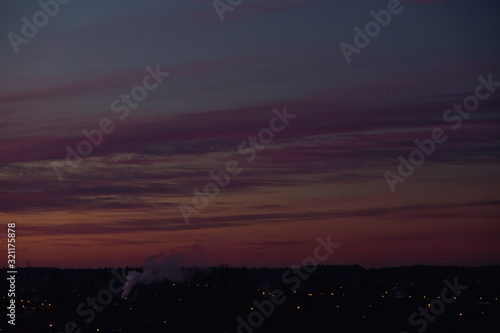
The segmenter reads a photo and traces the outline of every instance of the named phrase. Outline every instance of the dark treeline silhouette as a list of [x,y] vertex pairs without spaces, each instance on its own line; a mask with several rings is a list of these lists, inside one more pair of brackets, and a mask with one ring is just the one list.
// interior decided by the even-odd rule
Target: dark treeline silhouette
[[[304,269],[294,272],[292,268],[252,268],[220,266],[216,267],[194,267],[182,268],[183,281],[152,281],[148,284],[136,284],[126,298],[119,297],[127,272],[141,268],[64,269],[45,267],[19,268],[16,279],[16,332],[65,332],[65,325],[71,321],[68,332],[148,332],[316,332],[365,332],[369,330],[377,332],[418,332],[418,328],[426,332],[498,332],[499,325],[497,317],[500,312],[500,266],[465,267],[451,266],[413,266],[373,269],[366,269],[358,265],[342,266],[318,266],[310,274]],[[446,287],[445,279],[453,283],[456,278],[459,285],[468,287],[435,315],[430,313],[428,318],[418,315],[411,324],[408,319],[414,312],[425,311],[435,299],[440,300]],[[2,297],[2,308],[7,309],[7,297]],[[5,295],[8,288],[7,280],[3,279]],[[0,327],[8,327],[5,318]],[[453,296],[449,291],[445,297]],[[275,295],[276,290],[283,294]]]

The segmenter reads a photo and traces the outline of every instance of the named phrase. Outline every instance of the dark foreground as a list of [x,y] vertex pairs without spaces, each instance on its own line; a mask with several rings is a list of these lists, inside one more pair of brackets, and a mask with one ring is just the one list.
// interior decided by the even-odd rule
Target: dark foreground
[[[16,285],[16,328],[8,324],[7,293],[2,298],[2,332],[175,332],[339,332],[477,332],[500,332],[500,265],[479,268],[422,266],[367,270],[359,266],[321,266],[307,270],[232,268],[222,266],[213,268],[187,268],[182,270],[184,282],[176,282],[165,280],[147,285],[136,285],[125,300],[120,297],[125,275],[130,269],[106,269],[84,270],[46,268],[18,269]],[[3,290],[8,291],[9,287],[5,278]],[[8,275],[2,270],[3,277]]]

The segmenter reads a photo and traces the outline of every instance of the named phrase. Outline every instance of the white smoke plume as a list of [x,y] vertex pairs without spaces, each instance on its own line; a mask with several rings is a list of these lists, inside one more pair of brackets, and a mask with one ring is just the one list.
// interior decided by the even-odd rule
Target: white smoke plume
[[127,297],[136,284],[149,284],[167,279],[174,282],[182,282],[184,279],[181,268],[189,266],[200,265],[204,262],[203,257],[203,252],[196,248],[190,256],[185,252],[180,252],[167,256],[162,253],[148,258],[142,263],[143,272],[135,271],[128,272],[121,298]]

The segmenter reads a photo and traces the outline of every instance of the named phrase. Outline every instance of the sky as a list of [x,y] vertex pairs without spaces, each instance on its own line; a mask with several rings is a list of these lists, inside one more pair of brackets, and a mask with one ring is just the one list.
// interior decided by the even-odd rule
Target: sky
[[[0,239],[5,246],[8,222],[16,222],[16,265],[70,267],[139,266],[147,257],[183,252],[197,256],[202,265],[295,266],[313,254],[319,236],[341,245],[324,264],[358,264],[367,267],[425,264],[483,265],[500,263],[500,134],[500,6],[497,1],[433,0],[370,1],[366,0],[248,0],[214,3],[208,0],[86,1],[48,2],[46,15],[37,1],[6,0],[0,4],[0,223]],[[212,174],[229,175],[227,186],[214,187]],[[377,23],[371,11],[387,13],[383,26]],[[414,141],[428,142],[420,149]]]

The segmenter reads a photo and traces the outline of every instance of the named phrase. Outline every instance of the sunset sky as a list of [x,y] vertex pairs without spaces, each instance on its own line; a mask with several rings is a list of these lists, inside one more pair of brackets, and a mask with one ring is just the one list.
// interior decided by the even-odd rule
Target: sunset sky
[[[42,9],[36,1],[7,0],[0,3],[0,204],[1,240],[4,247],[8,222],[16,221],[17,265],[70,267],[137,266],[152,255],[186,252],[200,265],[296,266],[313,253],[317,237],[328,237],[341,245],[326,264],[358,264],[368,267],[421,264],[500,264],[500,82],[500,4],[495,0],[401,0],[402,11],[347,62],[339,45],[342,41],[354,46],[355,26],[362,29],[374,18],[369,11],[388,10],[388,1],[354,0],[244,0],[220,19],[211,0],[85,1],[73,0],[62,6],[34,36],[14,48],[7,34],[22,36],[23,16],[32,22],[34,14]],[[220,172],[232,159],[240,163],[241,172],[186,224],[178,205],[193,205],[193,188],[201,189],[212,180],[209,172]],[[441,128],[447,136],[404,183],[397,183],[393,193],[383,173],[398,174],[399,155],[406,159],[417,146],[413,141],[430,139],[435,128]],[[80,141],[87,139],[81,131],[93,131],[107,117],[114,127],[75,168],[68,168],[59,181],[52,165],[66,165],[67,146],[75,150]],[[285,108],[294,117],[249,162],[237,147],[269,126],[271,119]],[[480,92],[488,95],[462,124],[443,120],[444,113],[476,92],[481,77],[496,82],[496,89],[482,86]],[[159,83],[151,75],[146,82],[157,87],[147,91],[145,99],[127,111],[114,112],[112,104],[144,81],[156,68],[166,73]]]

